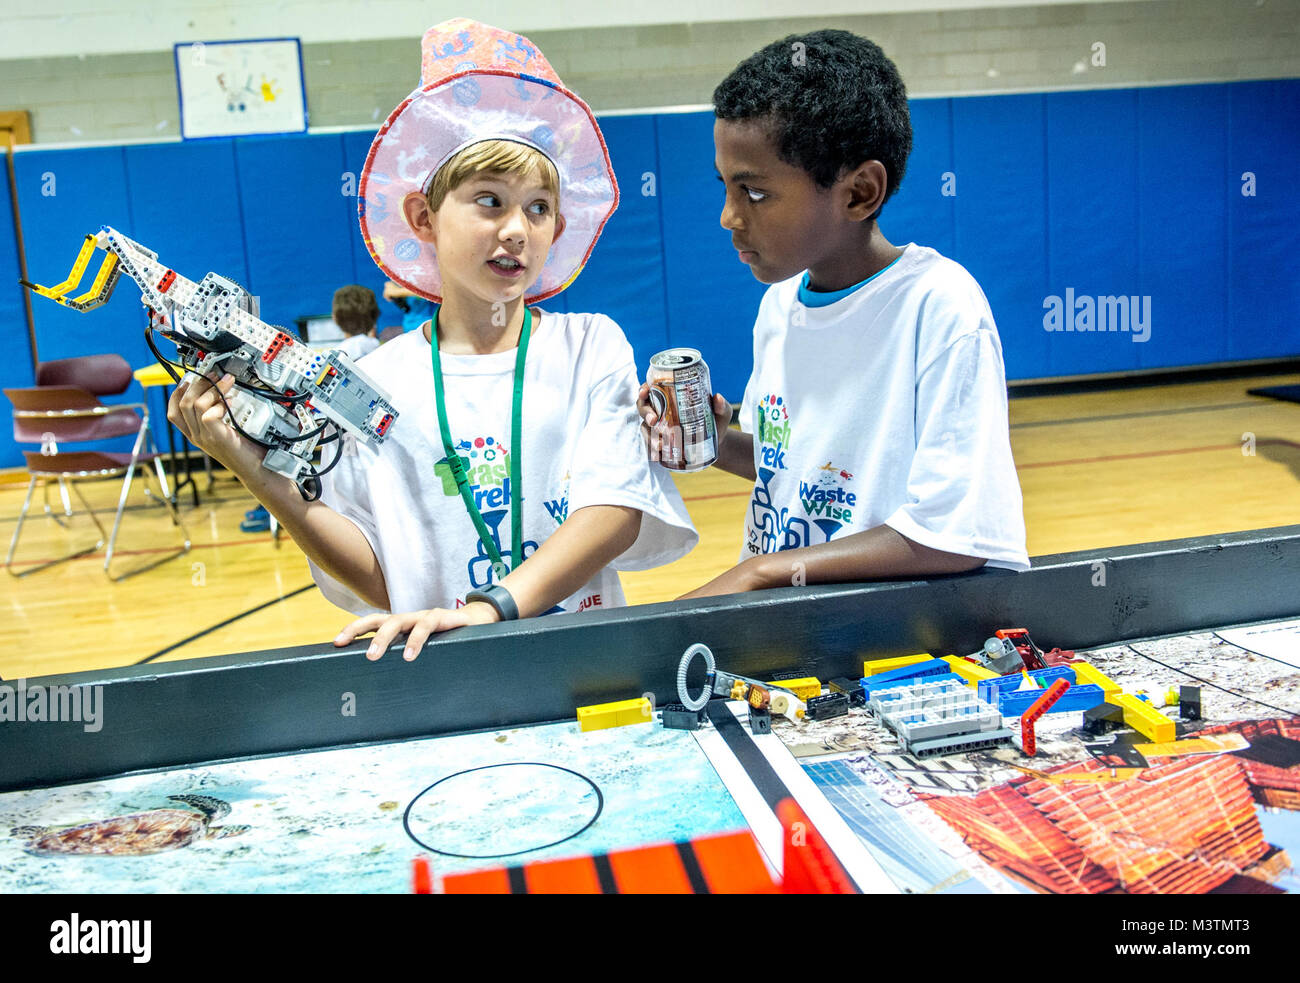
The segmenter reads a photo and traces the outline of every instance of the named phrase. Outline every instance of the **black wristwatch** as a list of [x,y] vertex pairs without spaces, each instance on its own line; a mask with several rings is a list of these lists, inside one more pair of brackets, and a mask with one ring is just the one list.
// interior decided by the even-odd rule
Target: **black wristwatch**
[[518,620],[519,615],[518,608],[512,596],[507,589],[500,585],[491,585],[485,590],[472,591],[465,596],[466,604],[477,601],[486,602],[495,609],[502,621]]

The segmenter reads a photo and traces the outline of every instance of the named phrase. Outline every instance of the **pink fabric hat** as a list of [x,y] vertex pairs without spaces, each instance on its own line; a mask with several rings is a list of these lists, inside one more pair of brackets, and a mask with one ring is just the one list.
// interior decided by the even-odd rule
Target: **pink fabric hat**
[[560,211],[567,221],[563,234],[551,247],[542,274],[525,296],[529,304],[555,295],[575,280],[618,201],[618,188],[603,136],[588,105],[564,86],[541,52],[523,36],[459,17],[432,27],[423,37],[421,83],[385,120],[372,145],[359,183],[359,212],[362,236],[373,259],[389,278],[419,295],[440,303],[441,281],[434,246],[415,237],[404,216],[402,200],[410,191],[426,191],[438,169],[460,150],[484,140],[504,139],[532,146],[553,161],[560,179]]

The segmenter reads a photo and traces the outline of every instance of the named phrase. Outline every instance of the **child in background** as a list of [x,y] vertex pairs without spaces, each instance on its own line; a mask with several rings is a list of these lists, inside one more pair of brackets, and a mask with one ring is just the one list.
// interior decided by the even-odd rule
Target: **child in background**
[[[964,268],[924,245],[893,246],[877,225],[882,208],[902,180],[912,138],[905,88],[896,68],[875,43],[847,32],[827,29],[774,42],[739,65],[714,91],[715,166],[726,193],[721,218],[742,263],[768,288],[754,326],[753,367],[740,412],[741,432],[728,430],[732,406],[715,395],[720,468],[754,481],[739,565],[685,596],[695,597],[783,586],[959,573],[983,566],[1028,569],[1021,494],[1009,443],[1007,398],[1001,346],[990,308],[978,284]],[[639,408],[648,429],[657,422],[642,387]]]
[[[541,53],[524,37],[459,18],[437,25],[423,37],[422,84],[389,116],[373,143],[359,185],[362,232],[373,259],[392,280],[440,305],[433,319],[366,357],[366,373],[389,392],[401,415],[378,450],[345,437],[336,470],[323,469],[321,500],[305,503],[292,482],[261,467],[262,453],[225,425],[217,388],[205,379],[175,393],[168,415],[197,444],[231,468],[302,546],[326,598],[363,616],[342,630],[337,646],[374,630],[368,658],[379,658],[398,633],[408,633],[404,658],[414,659],[430,634],[458,626],[622,604],[616,569],[642,569],[677,559],[697,538],[675,487],[662,469],[651,469],[637,431],[633,351],[615,322],[599,314],[553,314],[531,305],[561,291],[580,272],[619,196],[601,133],[588,107],[563,86]],[[229,375],[218,383],[222,393],[234,384]]]
[[344,333],[345,339],[337,347],[355,361],[375,350],[380,345],[375,335],[375,328],[379,315],[378,303],[373,292],[368,288],[354,283],[337,289],[333,295],[332,316],[334,321]]
[[432,317],[435,304],[390,280],[384,284],[383,291],[384,299],[390,301],[402,311],[402,328],[403,332],[421,329],[425,321]]

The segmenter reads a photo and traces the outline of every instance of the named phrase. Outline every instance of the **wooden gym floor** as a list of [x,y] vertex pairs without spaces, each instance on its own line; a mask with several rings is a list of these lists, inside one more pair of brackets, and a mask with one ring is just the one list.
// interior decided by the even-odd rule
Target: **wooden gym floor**
[[[1300,382],[1300,376],[1278,376],[1014,399],[1011,404],[1012,443],[1024,497],[1030,556],[1300,523],[1300,405],[1247,395],[1247,388]],[[302,554],[286,539],[277,547],[268,534],[244,534],[238,526],[253,501],[234,478],[218,473],[196,508],[181,500],[194,545],[190,553],[115,584],[104,576],[102,551],[18,578],[0,574],[0,601],[7,613],[0,638],[0,678],[22,677],[326,642],[352,617],[327,603],[314,587]],[[722,572],[737,559],[749,484],[719,471],[681,476],[678,484],[702,536],[701,545],[685,559],[656,570],[622,576],[630,604],[668,600]],[[148,502],[137,479],[119,538],[123,565],[144,564],[166,553],[178,539],[164,510]],[[64,529],[41,513],[39,490],[19,547],[19,561],[45,559],[95,542],[94,530],[84,513]],[[7,548],[26,489],[24,472],[0,472],[0,548]],[[111,522],[118,482],[84,483],[86,498]]]

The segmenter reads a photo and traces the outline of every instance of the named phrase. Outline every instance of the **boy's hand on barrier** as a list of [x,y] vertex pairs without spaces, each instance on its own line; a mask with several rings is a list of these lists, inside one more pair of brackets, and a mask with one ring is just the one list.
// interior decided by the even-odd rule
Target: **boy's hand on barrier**
[[407,661],[414,661],[430,635],[466,625],[495,623],[501,619],[497,611],[486,602],[476,601],[454,610],[441,608],[392,615],[376,614],[362,617],[347,625],[334,640],[335,647],[343,647],[358,637],[371,632],[376,633],[366,653],[367,660],[375,661],[381,658],[398,634],[408,634],[402,657]]

